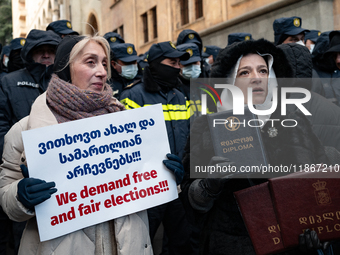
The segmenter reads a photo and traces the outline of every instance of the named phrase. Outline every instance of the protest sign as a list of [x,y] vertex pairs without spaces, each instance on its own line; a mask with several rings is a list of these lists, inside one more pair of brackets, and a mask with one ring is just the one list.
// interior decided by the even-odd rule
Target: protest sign
[[170,151],[161,103],[157,105],[93,117],[22,132],[30,177],[39,178],[48,182],[54,181],[58,190],[51,198],[35,207],[37,222],[41,241],[49,240],[83,228],[159,205],[170,201],[178,197],[174,175],[163,165],[162,161]]

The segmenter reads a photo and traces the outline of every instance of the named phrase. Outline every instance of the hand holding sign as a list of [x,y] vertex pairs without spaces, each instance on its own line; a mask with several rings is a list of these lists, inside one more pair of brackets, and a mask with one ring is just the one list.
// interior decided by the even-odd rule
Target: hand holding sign
[[[30,130],[22,133],[28,165],[31,177],[41,179],[32,183],[32,180],[22,187],[23,201],[30,206],[36,205],[35,210],[39,231],[40,240],[45,241],[93,225],[144,210],[170,201],[178,197],[175,175],[178,184],[182,179],[184,171],[180,159],[171,154],[166,160],[165,155],[170,151],[162,108],[161,104],[129,111],[125,111],[88,118]],[[58,185],[58,190],[49,200],[48,198],[53,191],[54,181]],[[33,186],[35,194],[31,194]],[[39,202],[35,195],[39,195]],[[40,196],[43,192],[46,197]],[[30,188],[30,193],[25,189]]]
[[28,178],[28,170],[25,165],[21,165],[22,172],[25,178],[21,180],[18,184],[18,193],[17,191],[19,201],[28,209],[33,210],[35,206],[50,198],[53,193],[57,192],[57,189],[52,187],[56,187],[54,182],[47,182],[40,179],[32,178]]
[[176,178],[176,184],[178,185],[182,182],[185,172],[184,173],[184,168],[182,164],[181,159],[177,156],[173,154],[168,154],[166,155],[168,159],[169,160],[163,160],[164,165],[170,170],[173,172]]

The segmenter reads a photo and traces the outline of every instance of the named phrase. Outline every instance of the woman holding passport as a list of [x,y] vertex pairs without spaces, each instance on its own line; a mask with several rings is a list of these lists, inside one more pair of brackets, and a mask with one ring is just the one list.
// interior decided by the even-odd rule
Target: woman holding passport
[[[290,84],[284,84],[279,78],[292,78],[292,69],[282,50],[276,47],[269,41],[262,39],[235,43],[221,50],[212,68],[211,78],[226,78],[228,83],[238,87],[244,93],[244,104],[247,104],[248,88],[251,88],[253,104],[256,110],[266,110],[271,108],[273,103],[273,88],[278,88],[278,96],[277,108],[272,114],[255,116],[264,123],[260,131],[268,162],[272,166],[284,166],[323,163],[328,165],[329,161],[321,143],[314,133],[309,122],[303,113],[297,109],[289,110],[285,116],[281,115],[281,87],[288,87]],[[186,175],[181,186],[182,190],[181,197],[195,222],[201,226],[201,241],[200,253],[205,255],[212,254],[216,255],[223,254],[256,254],[233,194],[235,192],[267,181],[268,179],[252,178],[251,175],[234,177],[238,179],[222,178],[214,178],[190,179],[189,172],[195,173],[195,166],[214,166],[218,163],[225,166],[232,165],[235,159],[215,156],[210,130],[206,114],[197,119],[191,128],[190,137],[187,144],[183,162],[186,171]],[[307,231],[306,235],[301,237],[300,245],[302,249],[297,249],[288,251],[282,254],[316,254],[317,248],[322,248],[319,242],[315,247],[307,247],[305,243],[311,244],[311,234]],[[233,109],[233,99],[229,90],[223,89],[221,95],[221,103],[217,103],[217,111],[221,112]],[[294,127],[285,127],[280,124],[283,119],[293,119],[299,124]],[[239,151],[241,159],[243,151]],[[246,155],[242,160],[247,161]],[[269,121],[273,118],[277,121]]]
[[[34,207],[49,198],[57,191],[55,183],[33,178],[29,178],[21,135],[21,131],[42,127],[109,113],[124,111],[124,106],[112,96],[112,90],[106,82],[110,75],[110,48],[107,40],[99,36],[90,37],[80,36],[66,36],[59,45],[55,57],[54,74],[45,93],[37,98],[32,107],[30,115],[15,124],[6,136],[0,178],[0,200],[2,208],[13,221],[28,221],[21,240],[19,254],[119,254],[123,255],[140,254],[153,254],[150,240],[147,214],[145,210],[109,221],[85,228],[45,242],[40,242],[35,214]],[[174,171],[177,180],[181,179],[181,165],[174,155],[168,154],[169,159],[164,162],[170,170]]]

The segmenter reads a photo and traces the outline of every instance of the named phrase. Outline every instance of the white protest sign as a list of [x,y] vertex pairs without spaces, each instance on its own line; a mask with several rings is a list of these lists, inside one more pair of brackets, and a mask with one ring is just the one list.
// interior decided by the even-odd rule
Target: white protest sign
[[174,175],[163,165],[162,161],[170,151],[161,103],[156,105],[94,117],[31,130],[22,132],[30,177],[39,178],[48,182],[54,181],[58,190],[51,198],[35,207],[37,222],[41,241],[52,239],[83,228],[162,204],[170,201],[178,197]]

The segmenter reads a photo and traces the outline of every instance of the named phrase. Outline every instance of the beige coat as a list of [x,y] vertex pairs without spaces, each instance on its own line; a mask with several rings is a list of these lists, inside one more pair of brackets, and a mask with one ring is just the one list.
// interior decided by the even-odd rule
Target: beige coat
[[32,107],[31,114],[14,125],[5,137],[3,157],[3,163],[0,168],[0,202],[3,209],[10,218],[15,221],[28,221],[21,240],[19,254],[31,255],[36,254],[49,254],[58,255],[75,254],[87,255],[85,254],[132,255],[153,254],[149,235],[148,220],[146,211],[142,211],[80,230],[71,233],[45,242],[40,242],[36,220],[34,211],[31,211],[23,206],[17,199],[17,187],[18,183],[23,177],[19,164],[26,164],[23,143],[21,135],[22,131],[51,125],[58,124],[56,119],[46,104],[46,92],[38,97]]

